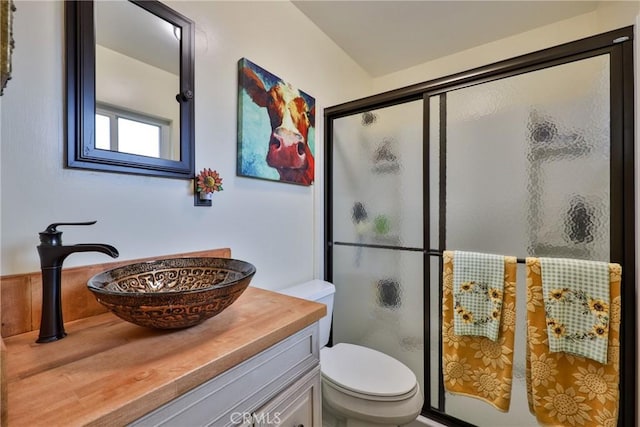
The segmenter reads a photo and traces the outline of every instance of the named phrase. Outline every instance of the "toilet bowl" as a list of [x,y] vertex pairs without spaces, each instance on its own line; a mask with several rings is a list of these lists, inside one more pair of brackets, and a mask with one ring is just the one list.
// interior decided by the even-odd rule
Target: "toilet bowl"
[[339,343],[331,347],[327,347],[331,322],[335,288],[333,284],[320,280],[315,280],[277,291],[281,293],[326,304],[328,315],[320,320],[320,360],[322,380],[323,418],[334,420],[336,427],[362,427],[366,426],[387,427],[407,424],[416,419],[420,412],[423,404],[423,396],[414,373],[404,364],[392,357],[373,349],[348,343]]

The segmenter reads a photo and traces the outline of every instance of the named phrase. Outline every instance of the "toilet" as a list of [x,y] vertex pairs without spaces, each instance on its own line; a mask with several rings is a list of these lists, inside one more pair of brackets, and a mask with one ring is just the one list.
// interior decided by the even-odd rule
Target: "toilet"
[[319,321],[320,337],[320,361],[322,377],[323,424],[338,427],[395,427],[413,422],[422,410],[423,396],[414,373],[401,362],[381,352],[355,344],[341,343],[327,348],[331,324],[335,288],[333,284],[322,280],[315,280],[276,291],[280,293],[325,304],[327,308],[327,315]]

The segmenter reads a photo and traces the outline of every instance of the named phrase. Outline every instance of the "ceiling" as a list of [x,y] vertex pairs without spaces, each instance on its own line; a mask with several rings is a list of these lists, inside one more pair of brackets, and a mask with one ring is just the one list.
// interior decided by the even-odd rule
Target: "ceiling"
[[452,1],[423,0],[419,1],[351,1],[304,0],[292,2],[299,9],[365,70],[374,78],[484,44],[545,25],[596,10],[598,1]]

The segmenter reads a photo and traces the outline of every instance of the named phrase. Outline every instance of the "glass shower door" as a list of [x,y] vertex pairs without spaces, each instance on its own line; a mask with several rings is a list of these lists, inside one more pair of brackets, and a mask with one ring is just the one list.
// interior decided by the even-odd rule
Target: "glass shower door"
[[636,275],[634,133],[633,28],[627,27],[460,73],[428,81],[326,109],[327,159],[326,265],[325,276],[337,287],[333,342],[353,342],[369,346],[395,356],[416,371],[425,396],[423,415],[448,425],[505,426],[537,426],[528,409],[524,387],[526,295],[523,264],[519,264],[515,313],[509,306],[506,318],[515,319],[514,373],[511,406],[506,414],[479,400],[445,393],[443,378],[442,301],[442,251],[456,249],[518,256],[545,256],[617,262],[623,266],[620,354],[619,426],[637,425]]
[[[444,208],[437,231],[444,241],[445,248],[518,256],[548,256],[610,261],[611,176],[610,85],[610,56],[604,54],[597,56],[447,92],[430,98],[430,105],[438,114],[432,114],[431,127],[439,129],[431,135],[430,152],[432,158],[444,157],[445,163],[431,163],[432,169],[444,165],[429,188],[434,189],[438,180],[445,194],[440,194],[440,203],[431,203],[431,215],[439,216]],[[511,407],[508,413],[501,413],[485,403],[467,396],[444,394],[445,413],[478,426],[534,426],[538,424],[527,408],[525,379],[526,295],[524,266],[519,264],[516,301],[514,372]],[[438,299],[440,283],[431,278],[431,299]],[[439,330],[431,328],[431,341],[439,339]],[[439,369],[432,364],[431,373]],[[442,143],[434,142],[435,135]]]
[[423,104],[422,100],[338,118],[333,121],[332,145],[332,235],[328,238],[332,247],[332,280],[336,287],[333,324],[333,344],[344,342],[367,346],[392,356],[406,364],[417,376],[420,386],[424,387],[424,303],[424,271],[423,142],[422,126]]

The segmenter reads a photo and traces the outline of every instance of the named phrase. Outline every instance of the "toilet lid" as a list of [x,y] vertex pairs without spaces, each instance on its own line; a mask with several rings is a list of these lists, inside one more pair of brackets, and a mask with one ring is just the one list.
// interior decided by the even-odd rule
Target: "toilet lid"
[[321,372],[327,379],[344,388],[360,394],[372,396],[398,396],[408,393],[416,387],[416,378],[413,372],[406,366],[397,360],[385,354],[372,349],[356,345],[344,343],[340,343],[330,348],[322,348],[321,353]]

